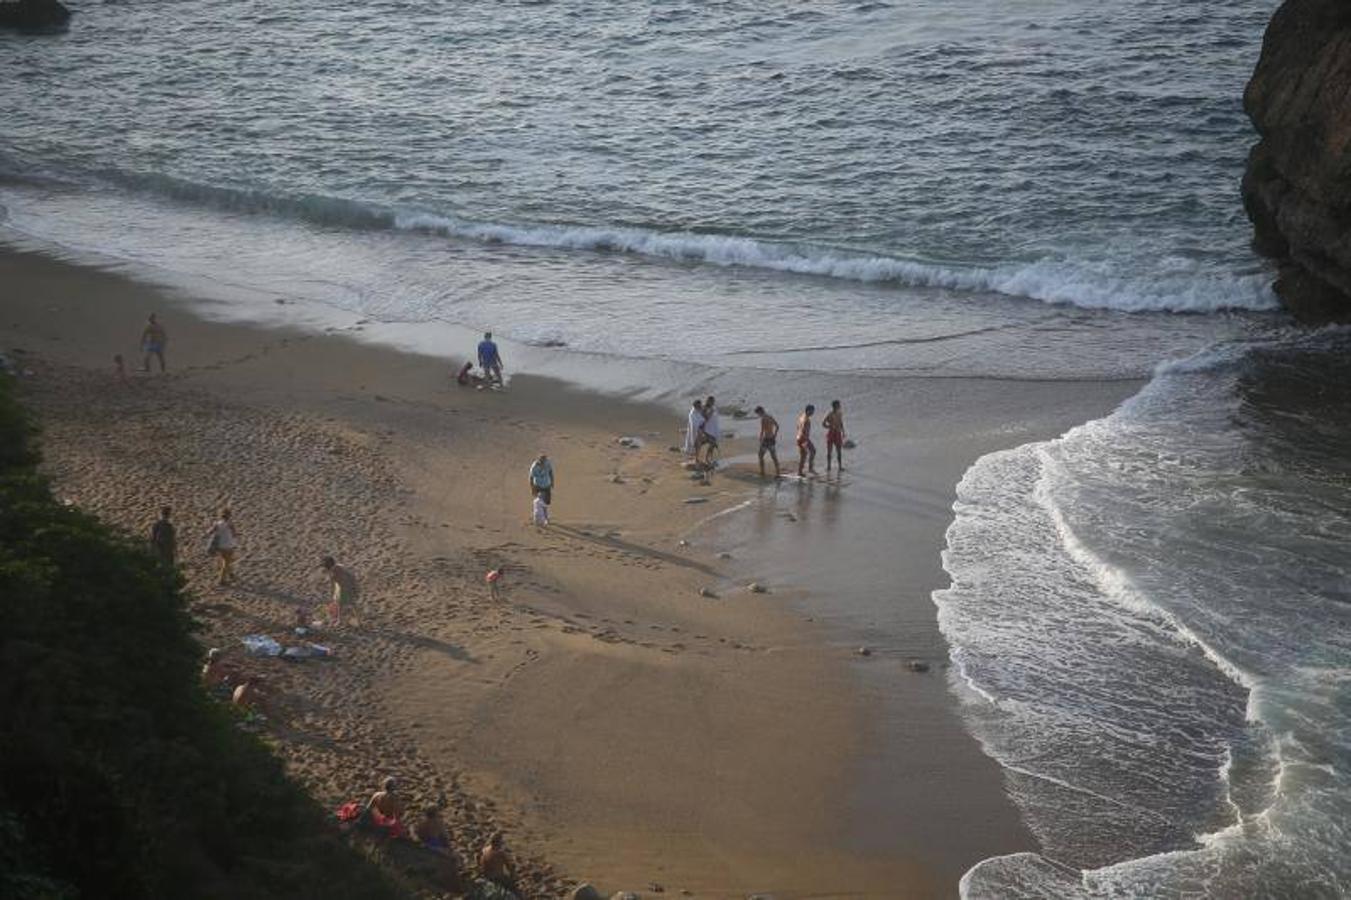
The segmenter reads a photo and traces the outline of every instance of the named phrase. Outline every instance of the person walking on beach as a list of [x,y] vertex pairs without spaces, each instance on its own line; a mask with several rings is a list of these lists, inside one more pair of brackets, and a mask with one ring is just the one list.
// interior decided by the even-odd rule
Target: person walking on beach
[[150,531],[150,542],[160,560],[166,565],[172,567],[176,561],[176,532],[171,520],[172,509],[168,505],[160,508],[160,517],[152,525]]
[[715,397],[709,396],[705,401],[703,407],[704,422],[701,441],[706,448],[705,457],[705,464],[711,468],[714,464],[714,456],[719,450],[719,443],[721,435],[720,420],[717,410]]
[[208,542],[208,553],[217,556],[219,563],[217,586],[224,586],[235,581],[233,567],[238,545],[238,532],[232,520],[232,512],[228,507],[220,511],[220,516],[210,527],[207,532]]
[[777,440],[779,429],[779,424],[775,418],[767,413],[762,406],[756,406],[754,412],[760,421],[758,456],[760,475],[762,479],[766,476],[764,457],[769,454],[774,464],[776,480],[781,477],[781,469],[777,454]]
[[844,422],[841,401],[835,399],[831,404],[831,410],[823,419],[822,423],[826,430],[827,458],[827,473],[831,471],[832,448],[833,447],[839,471],[843,472],[842,453],[845,437]]
[[811,439],[812,417],[815,411],[814,405],[808,404],[802,414],[798,417],[796,432],[796,442],[799,452],[799,457],[798,477],[805,477],[804,466],[813,475],[817,474],[814,464],[817,449]]
[[541,452],[529,469],[529,481],[532,497],[541,497],[546,506],[550,506],[552,502],[552,492],[555,478],[552,464],[547,455]]
[[493,341],[491,332],[485,332],[483,339],[478,345],[477,352],[479,366],[483,370],[485,382],[490,384],[494,381],[499,385],[503,385],[502,366],[502,361],[498,345]]
[[357,604],[359,596],[358,582],[353,572],[348,568],[338,564],[333,556],[324,556],[321,561],[321,566],[328,575],[332,591],[331,601],[328,608],[330,622],[337,627],[341,627],[345,624],[360,625],[360,614]]
[[156,314],[151,313],[141,335],[141,347],[144,355],[143,362],[143,371],[150,372],[150,361],[152,356],[157,357],[162,374],[166,369],[165,352],[167,344],[167,333],[163,326],[158,322]]
[[701,436],[704,428],[704,415],[703,404],[701,400],[695,398],[688,415],[687,428],[684,447],[685,455],[697,462]]

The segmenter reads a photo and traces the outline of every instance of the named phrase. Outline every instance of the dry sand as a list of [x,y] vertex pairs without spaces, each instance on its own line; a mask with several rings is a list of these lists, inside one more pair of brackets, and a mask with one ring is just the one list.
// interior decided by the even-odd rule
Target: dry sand
[[[607,888],[690,893],[698,897],[953,896],[961,869],[985,855],[1034,847],[1003,794],[999,773],[958,726],[939,675],[912,696],[915,730],[925,736],[888,760],[924,783],[905,794],[915,808],[875,814],[878,823],[901,817],[915,824],[879,840],[860,840],[870,816],[865,780],[878,754],[877,712],[851,658],[789,591],[749,593],[712,552],[680,542],[711,512],[745,496],[741,478],[692,483],[668,446],[679,442],[677,416],[662,408],[613,400],[521,374],[502,392],[456,388],[446,361],[365,345],[340,332],[320,334],[204,322],[179,299],[116,274],[14,250],[0,252],[0,348],[28,370],[22,394],[40,416],[46,464],[60,495],[136,532],[146,530],[162,502],[174,506],[184,570],[205,644],[223,647],[281,688],[284,714],[267,735],[316,798],[333,805],[371,789],[384,774],[396,774],[419,804],[445,793],[456,845],[467,854],[496,826],[527,863],[530,896],[556,895],[577,879]],[[298,601],[320,602],[327,593],[317,560],[327,552],[354,569],[362,581],[364,626],[320,634],[337,659],[296,664],[242,658],[237,639],[246,632],[286,633]],[[232,506],[242,537],[237,587],[217,589],[199,536],[221,505]],[[139,324],[156,309],[170,332],[169,374],[114,378],[111,355],[122,351],[133,369]],[[941,577],[929,549],[941,545],[942,514],[924,519],[923,559],[902,552],[890,561],[903,594],[924,602]],[[551,453],[558,473],[552,528],[530,527],[526,467],[541,448]],[[936,453],[928,488],[951,501],[953,453]],[[499,565],[506,571],[502,600],[490,599],[482,575]],[[924,837],[928,802],[943,833]],[[642,449],[620,447],[620,434],[644,437]],[[970,836],[950,826],[959,816],[971,822]]]

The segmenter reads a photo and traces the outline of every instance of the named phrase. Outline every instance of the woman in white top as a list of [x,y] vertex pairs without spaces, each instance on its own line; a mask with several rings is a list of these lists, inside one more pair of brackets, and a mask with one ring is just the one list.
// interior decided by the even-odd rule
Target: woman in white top
[[221,509],[220,518],[208,529],[207,536],[209,540],[208,552],[217,556],[219,561],[218,585],[223,586],[234,581],[233,566],[238,543],[238,534],[232,521],[230,508]]
[[689,414],[684,449],[686,456],[696,457],[705,420],[703,414],[702,401],[695,399]]

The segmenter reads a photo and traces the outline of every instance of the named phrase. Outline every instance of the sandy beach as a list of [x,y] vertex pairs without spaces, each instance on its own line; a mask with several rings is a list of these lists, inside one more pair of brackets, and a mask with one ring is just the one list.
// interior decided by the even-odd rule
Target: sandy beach
[[[1004,382],[975,379],[909,379],[900,395],[906,418],[876,434],[851,481],[832,492],[766,495],[754,475],[747,422],[725,453],[732,464],[707,485],[691,481],[676,452],[681,417],[673,403],[636,403],[516,370],[505,392],[459,389],[450,377],[452,361],[376,346],[348,332],[226,324],[198,317],[191,296],[14,248],[0,254],[0,347],[26,371],[21,394],[39,416],[47,468],[60,496],[139,533],[162,504],[173,505],[201,638],[279,685],[284,713],[268,737],[313,795],[335,806],[395,774],[419,804],[445,794],[457,847],[466,854],[501,827],[523,862],[528,896],[559,896],[579,880],[604,888],[713,897],[954,897],[961,872],[983,857],[1037,847],[1004,794],[1000,772],[962,728],[929,595],[946,583],[939,558],[956,480],[979,454],[1051,434],[1105,411],[1134,390],[1134,382]],[[353,567],[363,584],[363,626],[319,633],[336,658],[295,664],[243,657],[238,638],[248,633],[287,634],[298,603],[324,600],[323,553]],[[242,537],[237,586],[216,589],[199,537],[221,505],[232,507]],[[906,632],[862,657],[854,595],[882,596]],[[526,468],[540,450],[553,457],[559,477],[550,529],[530,527]],[[168,375],[141,375],[134,342],[149,312],[158,312],[170,334]],[[841,504],[867,508],[870,497],[894,496],[907,515],[853,513],[852,526],[831,530]],[[502,599],[489,598],[484,572],[504,569]],[[111,356],[126,354],[132,377],[116,379]],[[622,447],[618,436],[639,436],[641,448]]]

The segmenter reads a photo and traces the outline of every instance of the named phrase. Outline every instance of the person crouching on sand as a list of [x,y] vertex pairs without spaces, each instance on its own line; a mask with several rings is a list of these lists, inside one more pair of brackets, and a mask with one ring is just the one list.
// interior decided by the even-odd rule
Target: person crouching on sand
[[835,399],[831,404],[831,410],[823,419],[822,424],[826,430],[827,458],[827,472],[831,472],[832,447],[840,471],[843,472],[842,453],[845,437],[844,421],[841,401]]
[[219,565],[217,586],[224,586],[236,580],[233,571],[233,564],[236,557],[238,542],[238,532],[232,520],[232,512],[228,507],[220,511],[220,517],[210,527],[207,532],[209,554],[217,556]]
[[798,471],[798,477],[804,477],[804,466],[813,475],[817,474],[814,464],[817,449],[811,439],[811,418],[815,411],[814,405],[808,404],[797,420],[796,441],[800,456]]
[[754,412],[760,421],[758,459],[761,479],[765,478],[765,455],[769,455],[774,463],[776,480],[781,476],[781,469],[777,454],[777,440],[779,429],[779,425],[776,419],[767,413],[762,406],[756,406]]
[[461,369],[456,377],[457,384],[461,386],[480,386],[484,383],[484,379],[480,376],[473,373],[473,361],[467,361]]
[[482,877],[514,893],[516,893],[514,863],[510,852],[506,847],[503,833],[499,831],[493,833],[479,854],[478,865]]
[[337,627],[341,627],[345,624],[360,625],[360,615],[357,603],[359,594],[357,579],[351,570],[337,563],[333,556],[324,556],[321,561],[321,566],[328,575],[332,590],[332,597],[328,609],[330,622]]

